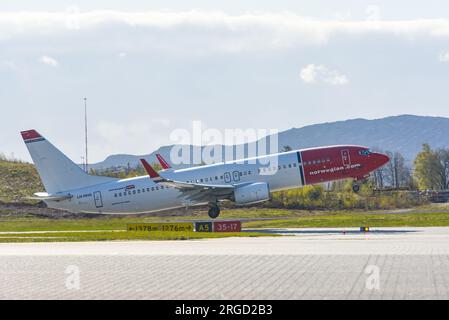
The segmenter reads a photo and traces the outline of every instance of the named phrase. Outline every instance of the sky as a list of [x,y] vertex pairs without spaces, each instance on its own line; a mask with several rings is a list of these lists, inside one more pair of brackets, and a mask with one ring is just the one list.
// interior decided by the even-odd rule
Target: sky
[[0,153],[31,161],[19,134],[21,130],[35,128],[75,161],[80,163],[84,150],[83,98],[87,97],[89,116],[89,144],[90,162],[101,161],[110,154],[147,154],[164,145],[171,144],[170,133],[177,129],[191,129],[193,121],[201,120],[205,127],[222,130],[236,128],[261,128],[282,130],[318,123],[357,118],[371,119],[402,114],[413,114],[449,117],[449,1],[425,1],[333,1],[246,0],[208,1],[65,1],[61,0],[17,1],[1,0],[0,8]]

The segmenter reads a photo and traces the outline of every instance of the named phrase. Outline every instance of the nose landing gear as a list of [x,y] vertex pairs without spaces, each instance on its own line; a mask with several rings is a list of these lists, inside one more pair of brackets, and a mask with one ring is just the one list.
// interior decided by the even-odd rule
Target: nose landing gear
[[219,206],[215,203],[211,203],[210,206],[208,213],[209,217],[212,219],[216,219],[220,214],[220,210]]

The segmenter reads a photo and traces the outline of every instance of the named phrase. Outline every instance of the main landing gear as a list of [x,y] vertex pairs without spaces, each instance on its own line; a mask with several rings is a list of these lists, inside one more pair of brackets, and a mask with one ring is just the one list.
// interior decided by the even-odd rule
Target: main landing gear
[[358,193],[360,191],[360,187],[358,183],[356,182],[358,181],[355,181],[352,186],[352,189],[354,193]]
[[215,203],[211,203],[210,206],[208,213],[209,217],[213,219],[217,218],[220,214],[220,210],[219,206]]

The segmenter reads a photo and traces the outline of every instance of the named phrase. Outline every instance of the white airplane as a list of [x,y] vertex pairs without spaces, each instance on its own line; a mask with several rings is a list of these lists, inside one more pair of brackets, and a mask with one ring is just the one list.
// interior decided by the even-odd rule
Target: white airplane
[[101,214],[138,214],[192,206],[209,204],[209,216],[216,219],[220,213],[219,202],[224,201],[232,201],[239,205],[247,205],[269,200],[271,192],[344,179],[354,179],[353,189],[356,193],[359,188],[357,182],[369,176],[370,173],[388,162],[389,158],[384,154],[372,152],[366,147],[347,145],[297,150],[254,158],[176,170],[172,168],[159,154],[157,157],[164,170],[158,174],[145,159],[141,160],[149,176],[123,179],[89,175],[56,148],[35,130],[28,130],[21,133],[47,192],[36,193],[32,198],[44,201],[49,207],[74,212]]

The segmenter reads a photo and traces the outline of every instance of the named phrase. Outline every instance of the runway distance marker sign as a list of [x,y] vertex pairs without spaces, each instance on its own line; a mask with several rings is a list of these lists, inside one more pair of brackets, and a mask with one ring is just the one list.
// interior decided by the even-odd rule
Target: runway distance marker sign
[[242,226],[241,221],[215,221],[213,227],[213,231],[216,232],[241,232]]
[[198,232],[213,232],[213,223],[211,222],[196,222],[195,225],[195,231]]
[[148,223],[144,224],[140,223],[134,224],[127,224],[127,231],[144,232],[160,231],[171,232],[194,232],[194,227],[193,223]]

